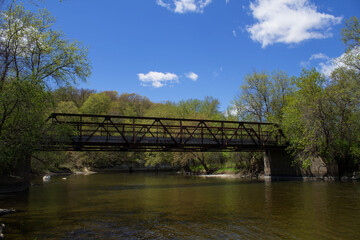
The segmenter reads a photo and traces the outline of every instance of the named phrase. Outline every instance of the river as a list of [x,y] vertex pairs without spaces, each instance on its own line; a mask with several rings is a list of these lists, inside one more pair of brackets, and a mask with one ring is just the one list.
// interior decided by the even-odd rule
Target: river
[[0,218],[6,224],[5,239],[211,239],[360,239],[360,182],[274,182],[252,181],[233,178],[210,178],[169,174],[143,173],[110,173],[108,174],[78,175],[67,176],[65,180],[60,177],[52,177],[50,182],[34,186],[26,193],[16,194],[0,195],[0,208],[15,208],[18,212]]

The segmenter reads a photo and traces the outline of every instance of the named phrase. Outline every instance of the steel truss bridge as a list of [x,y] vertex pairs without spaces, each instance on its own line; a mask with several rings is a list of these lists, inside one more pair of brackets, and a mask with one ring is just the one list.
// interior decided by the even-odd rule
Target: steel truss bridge
[[[226,121],[195,119],[159,118],[145,117],[134,117],[103,115],[73,114],[52,113],[48,119],[48,127],[53,133],[50,137],[44,139],[44,143],[40,144],[39,150],[48,151],[60,150],[73,151],[165,151],[182,152],[191,151],[195,152],[236,151],[262,151],[273,148],[283,148],[285,144],[285,138],[277,125],[269,123]],[[63,134],[58,134],[59,130]]]

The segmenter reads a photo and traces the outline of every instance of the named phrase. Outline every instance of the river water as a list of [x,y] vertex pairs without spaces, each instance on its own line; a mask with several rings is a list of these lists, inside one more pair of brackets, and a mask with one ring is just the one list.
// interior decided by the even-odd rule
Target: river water
[[112,173],[108,174],[79,175],[69,176],[64,180],[60,177],[53,177],[50,182],[34,186],[27,193],[6,195],[0,195],[0,208],[16,208],[17,213],[0,217],[0,222],[5,222],[7,228],[5,234],[6,239],[360,239],[360,182],[277,182],[247,181],[239,179],[211,178],[165,174],[146,173]]

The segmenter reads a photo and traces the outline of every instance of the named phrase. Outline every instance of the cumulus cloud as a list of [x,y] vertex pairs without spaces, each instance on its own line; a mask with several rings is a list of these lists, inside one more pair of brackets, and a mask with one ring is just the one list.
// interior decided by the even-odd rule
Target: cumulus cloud
[[166,8],[171,11],[181,14],[189,12],[197,12],[202,13],[204,8],[211,3],[212,0],[157,0],[156,3],[161,6]]
[[197,81],[198,77],[198,75],[197,74],[193,72],[188,72],[190,73],[186,73],[185,76],[193,81]]
[[257,23],[247,26],[247,30],[250,34],[252,40],[261,43],[262,47],[264,48],[275,43],[284,43],[286,44],[299,43],[305,40],[327,38],[333,36],[330,32],[332,25],[339,24],[343,17],[336,17],[332,15],[318,12],[317,7],[308,0],[256,0],[250,3],[250,9],[254,18],[256,19]]
[[169,83],[174,83],[178,82],[178,77],[176,74],[172,73],[166,73],[150,71],[146,74],[142,73],[137,74],[140,81],[143,86],[152,86],[156,88],[159,88],[165,86]]

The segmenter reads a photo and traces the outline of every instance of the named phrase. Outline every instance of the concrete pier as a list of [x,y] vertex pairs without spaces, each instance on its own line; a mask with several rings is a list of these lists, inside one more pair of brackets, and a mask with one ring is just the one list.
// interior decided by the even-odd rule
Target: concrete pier
[[273,177],[299,177],[302,175],[301,174],[297,167],[293,166],[292,165],[292,159],[290,155],[286,152],[284,148],[279,148],[275,149],[267,149],[264,155],[264,174],[266,178]]

